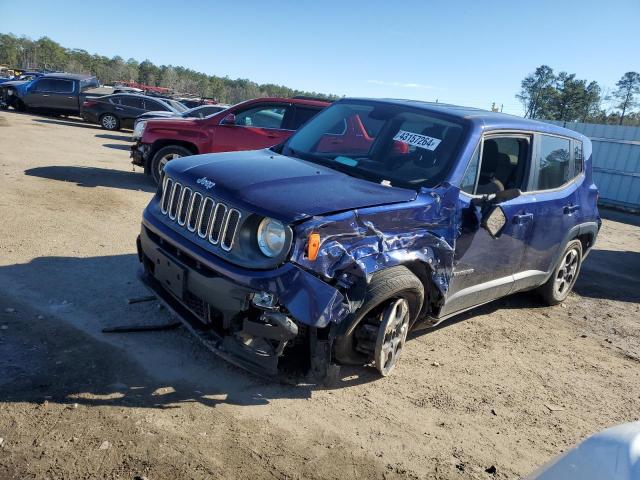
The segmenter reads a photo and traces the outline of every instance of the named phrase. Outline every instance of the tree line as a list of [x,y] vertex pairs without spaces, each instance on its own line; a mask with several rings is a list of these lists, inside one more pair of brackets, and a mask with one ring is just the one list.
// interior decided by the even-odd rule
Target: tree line
[[338,96],[299,90],[276,84],[261,84],[245,79],[231,79],[226,76],[209,75],[179,66],[165,65],[158,66],[148,60],[140,62],[132,58],[126,60],[120,56],[108,57],[90,53],[84,50],[66,48],[45,36],[35,40],[10,34],[0,34],[0,63],[13,68],[58,70],[73,73],[88,73],[96,76],[101,83],[106,85],[121,81],[131,81],[153,86],[166,87],[180,93],[216,99],[218,102],[233,104],[252,98],[261,97],[288,97],[300,95],[331,99],[336,99]]
[[521,81],[521,91],[515,96],[521,102],[525,111],[525,117],[532,118],[565,121],[575,121],[591,123],[602,123],[622,125],[640,125],[640,111],[636,110],[640,103],[640,74],[636,72],[626,72],[616,84],[616,89],[606,93],[597,82],[576,78],[576,74],[564,72],[555,74],[552,68],[546,65],[542,65]]
[[[30,69],[46,69],[93,74],[104,84],[111,84],[118,81],[133,81],[152,86],[166,87],[180,93],[213,98],[220,102],[233,104],[247,99],[266,96],[287,97],[302,95],[331,99],[338,99],[335,95],[303,91],[275,84],[261,84],[245,79],[231,79],[226,76],[209,75],[179,66],[165,65],[158,66],[148,60],[140,62],[132,58],[126,60],[120,56],[108,57],[90,53],[85,50],[66,48],[45,36],[35,40],[10,34],[0,34],[0,63],[12,67]],[[614,90],[607,92],[596,82],[576,78],[576,74],[564,72],[555,74],[552,68],[546,65],[542,65],[522,80],[520,92],[515,96],[523,105],[525,117],[542,119],[626,125],[640,125],[640,113],[637,109],[640,95],[640,73],[627,71],[617,83]]]

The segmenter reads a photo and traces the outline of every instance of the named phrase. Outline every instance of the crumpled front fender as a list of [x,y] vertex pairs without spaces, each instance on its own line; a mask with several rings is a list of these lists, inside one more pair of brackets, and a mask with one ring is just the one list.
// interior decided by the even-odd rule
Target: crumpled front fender
[[[362,277],[368,282],[373,274],[379,270],[417,260],[428,265],[434,283],[444,298],[448,289],[452,273],[455,241],[459,234],[460,222],[458,205],[459,188],[447,184],[435,189],[423,189],[415,201],[368,208],[312,218],[296,227],[296,242],[293,249],[292,261],[304,268],[328,279],[335,279],[344,274]],[[319,233],[321,242],[319,252],[315,262],[306,257],[307,240],[310,233]]]

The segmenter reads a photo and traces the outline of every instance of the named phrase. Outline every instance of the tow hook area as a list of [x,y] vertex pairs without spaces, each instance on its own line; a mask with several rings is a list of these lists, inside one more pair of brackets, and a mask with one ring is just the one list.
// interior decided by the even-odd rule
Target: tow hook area
[[274,355],[281,356],[288,341],[293,340],[298,334],[298,326],[288,317],[284,314],[276,311],[265,311],[260,317],[260,322],[253,321],[247,318],[244,319],[242,333],[254,337],[262,338],[279,342],[274,351]]

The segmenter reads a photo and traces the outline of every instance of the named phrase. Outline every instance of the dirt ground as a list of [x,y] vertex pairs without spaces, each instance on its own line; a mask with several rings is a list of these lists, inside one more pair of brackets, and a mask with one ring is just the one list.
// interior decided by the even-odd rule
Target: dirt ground
[[586,262],[575,291],[563,306],[543,307],[533,294],[517,294],[462,315],[438,330],[413,336],[394,375],[380,380],[371,369],[343,369],[340,384],[331,389],[284,386],[263,381],[216,358],[184,330],[129,334],[102,334],[101,328],[122,324],[166,322],[168,315],[153,302],[128,305],[126,299],[148,295],[136,278],[138,263],[134,248],[142,211],[155,188],[140,171],[133,172],[128,158],[129,132],[110,133],[75,121],[6,112],[0,114],[0,479],[81,479],[336,478],[393,478],[476,479],[521,477],[591,433],[608,426],[640,419],[640,217],[607,211],[598,244]]

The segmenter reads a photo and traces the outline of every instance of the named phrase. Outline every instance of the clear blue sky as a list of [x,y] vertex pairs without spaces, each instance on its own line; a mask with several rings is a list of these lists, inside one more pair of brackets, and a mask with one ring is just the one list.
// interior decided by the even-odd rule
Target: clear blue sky
[[640,71],[640,0],[538,0],[534,2],[477,0],[413,1],[298,0],[174,1],[70,1],[0,0],[0,31],[35,38],[45,35],[67,47],[85,49],[89,52],[183,66],[210,74],[281,84],[295,88],[351,96],[393,97],[432,100],[489,108],[492,102],[503,104],[506,112],[521,114],[521,107],[514,96],[523,77],[541,64],[549,64],[556,72],[566,70],[610,88],[628,70]]

